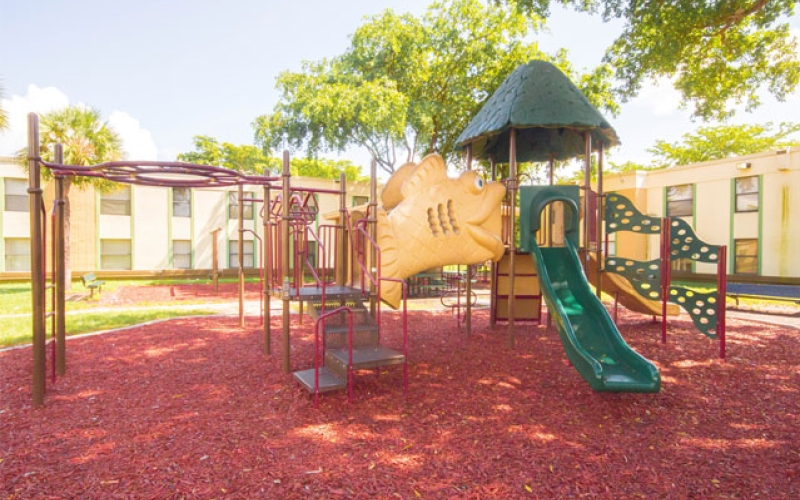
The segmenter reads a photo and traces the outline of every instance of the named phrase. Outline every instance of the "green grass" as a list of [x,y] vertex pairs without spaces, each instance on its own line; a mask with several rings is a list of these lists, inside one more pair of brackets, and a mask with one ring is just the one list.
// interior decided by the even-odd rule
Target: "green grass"
[[[130,326],[156,320],[186,316],[207,315],[215,312],[199,308],[197,309],[171,310],[167,309],[141,310],[126,311],[122,309],[113,313],[105,312],[87,312],[76,314],[70,314],[66,316],[67,336]],[[31,343],[32,320],[30,316],[0,318],[0,347]],[[50,335],[50,326],[49,321],[47,327],[48,339]]]

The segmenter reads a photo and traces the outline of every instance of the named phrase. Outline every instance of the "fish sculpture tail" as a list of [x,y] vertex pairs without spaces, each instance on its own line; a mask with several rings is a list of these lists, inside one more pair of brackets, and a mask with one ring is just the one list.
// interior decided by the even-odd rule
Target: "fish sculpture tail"
[[[377,219],[377,241],[381,254],[381,276],[392,277],[398,274],[399,255],[398,242],[391,223],[388,218],[387,212],[383,209],[379,208],[376,213]],[[382,280],[380,284],[381,294],[382,301],[394,309],[399,307],[402,296],[402,286],[399,282]]]

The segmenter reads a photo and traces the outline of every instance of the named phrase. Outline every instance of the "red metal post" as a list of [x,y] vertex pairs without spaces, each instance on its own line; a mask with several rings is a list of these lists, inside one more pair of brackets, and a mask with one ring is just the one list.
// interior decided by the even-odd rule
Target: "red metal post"
[[726,306],[727,284],[727,247],[723,245],[719,247],[718,251],[717,292],[717,334],[720,345],[720,358],[724,360],[726,357]]
[[662,343],[666,343],[667,337],[667,303],[669,298],[669,294],[671,281],[671,227],[669,217],[662,218],[661,235],[661,288],[662,310]]
[[32,402],[34,406],[40,406],[44,403],[46,360],[45,317],[44,291],[45,281],[44,270],[42,264],[42,251],[41,244],[43,240],[41,211],[42,194],[39,156],[40,152],[38,115],[31,112],[28,116],[28,140],[29,198],[31,262],[32,302],[33,317],[32,322],[33,355],[32,386]]

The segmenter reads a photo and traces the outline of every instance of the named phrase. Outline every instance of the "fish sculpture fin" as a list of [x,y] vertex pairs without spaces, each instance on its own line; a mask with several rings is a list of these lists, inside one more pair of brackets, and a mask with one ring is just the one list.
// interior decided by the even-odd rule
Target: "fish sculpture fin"
[[[381,277],[398,277],[399,269],[399,256],[397,242],[391,223],[385,210],[379,208],[376,213],[377,217],[377,241],[381,254]],[[380,285],[381,289],[381,300],[394,309],[399,307],[402,296],[402,287],[400,283],[389,281],[381,281]]]
[[447,169],[443,159],[439,154],[430,154],[423,159],[405,178],[401,188],[402,195],[402,199],[406,199],[415,193],[420,192],[432,186],[444,181],[448,180]]
[[387,181],[381,192],[381,202],[383,207],[387,212],[393,209],[402,202],[404,198],[401,190],[402,186],[406,179],[413,171],[417,164],[413,162],[408,162],[397,169]]

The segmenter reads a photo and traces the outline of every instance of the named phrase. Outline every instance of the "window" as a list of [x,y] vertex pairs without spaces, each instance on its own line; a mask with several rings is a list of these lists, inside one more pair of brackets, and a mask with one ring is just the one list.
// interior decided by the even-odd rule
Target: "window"
[[7,178],[4,180],[5,194],[5,211],[25,212],[29,212],[29,197],[27,192],[28,184],[24,179],[18,179]]
[[131,190],[130,186],[124,186],[116,191],[105,193],[101,193],[100,204],[100,213],[104,215],[114,215],[131,216]]
[[109,239],[103,239],[101,242],[101,270],[128,270],[132,269],[131,262],[131,240]]
[[173,240],[173,269],[192,269],[191,254],[192,249],[190,240]]
[[667,187],[666,193],[667,201],[667,208],[666,212],[668,217],[677,216],[693,216],[693,184],[682,185]]
[[173,209],[172,213],[173,217],[191,217],[191,188],[172,187],[172,191]]
[[369,203],[369,197],[367,196],[353,196],[352,199],[352,206],[358,206],[365,205]]
[[[229,219],[234,220],[238,219],[238,192],[229,192]],[[243,218],[246,220],[253,220],[253,201],[245,201],[243,204]],[[255,196],[253,192],[244,192],[243,194],[245,199],[251,199]]]
[[[254,244],[252,240],[245,240],[243,243],[244,252],[243,253],[243,264],[244,268],[254,268]],[[238,268],[238,240],[229,240],[229,268],[233,269]]]
[[758,274],[758,243],[756,239],[736,239],[734,242],[735,252],[734,259],[734,274]]
[[681,259],[671,260],[671,269],[674,271],[689,272],[693,272],[692,260],[687,258],[683,258]]
[[7,238],[5,241],[5,272],[30,272],[30,238]]
[[741,177],[735,179],[735,212],[757,212],[759,209],[759,176],[751,176],[749,177]]

